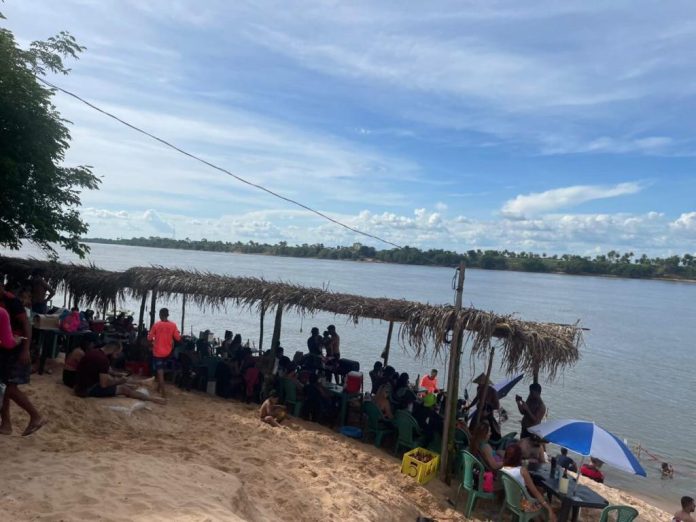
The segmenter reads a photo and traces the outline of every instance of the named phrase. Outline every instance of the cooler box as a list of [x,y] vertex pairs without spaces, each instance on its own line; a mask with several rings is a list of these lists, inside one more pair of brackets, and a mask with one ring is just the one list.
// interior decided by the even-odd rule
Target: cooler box
[[60,314],[54,314],[50,315],[48,314],[36,314],[33,321],[34,323],[34,327],[38,329],[59,329],[59,324]]
[[362,390],[363,380],[363,376],[362,372],[350,371],[346,376],[344,387],[344,392],[351,394],[360,393]]

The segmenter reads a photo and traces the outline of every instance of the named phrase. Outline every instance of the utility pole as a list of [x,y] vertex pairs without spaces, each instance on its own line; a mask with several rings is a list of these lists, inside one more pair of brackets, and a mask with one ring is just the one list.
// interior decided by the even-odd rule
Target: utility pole
[[[453,453],[454,447],[457,403],[459,394],[459,370],[462,350],[463,332],[456,321],[453,329],[449,360],[446,407],[442,444],[442,455],[440,471],[440,479],[449,484],[450,480],[450,457]],[[465,264],[461,261],[458,270],[458,280],[456,290],[455,312],[457,316],[462,307],[463,290],[465,277]]]

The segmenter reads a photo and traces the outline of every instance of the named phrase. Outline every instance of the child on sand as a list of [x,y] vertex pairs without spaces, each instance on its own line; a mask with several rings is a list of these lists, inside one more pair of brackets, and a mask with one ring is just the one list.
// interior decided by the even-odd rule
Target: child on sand
[[154,324],[148,335],[148,340],[153,342],[153,350],[154,367],[157,376],[158,390],[162,397],[166,397],[164,378],[164,370],[173,348],[173,341],[181,341],[181,336],[175,323],[168,320],[169,312],[167,308],[162,308],[159,313],[160,321]]
[[285,406],[278,405],[278,396],[275,391],[271,391],[267,400],[262,405],[260,409],[260,417],[262,421],[275,427],[280,427],[280,423],[286,416]]

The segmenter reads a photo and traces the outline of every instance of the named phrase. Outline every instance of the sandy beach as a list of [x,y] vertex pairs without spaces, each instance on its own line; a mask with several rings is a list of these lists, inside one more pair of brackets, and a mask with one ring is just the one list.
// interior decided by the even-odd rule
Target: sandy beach
[[[129,399],[79,399],[60,383],[57,374],[34,377],[26,390],[51,423],[29,439],[18,436],[27,418],[14,407],[15,435],[1,438],[0,502],[4,520],[195,521],[262,521],[285,520],[322,521],[415,521],[419,515],[441,521],[466,519],[446,502],[457,490],[434,480],[424,488],[399,472],[401,462],[387,452],[348,438],[316,424],[293,420],[280,430],[262,424],[257,418],[257,407],[197,393],[184,393],[172,388],[168,405],[147,404],[146,408],[127,413],[136,402]],[[598,491],[612,502],[633,505],[641,512],[640,521],[670,521],[670,515],[621,491],[597,485]],[[475,520],[487,521],[496,517],[498,506],[484,503],[480,504]],[[585,512],[580,516],[583,521],[597,521],[599,512]]]

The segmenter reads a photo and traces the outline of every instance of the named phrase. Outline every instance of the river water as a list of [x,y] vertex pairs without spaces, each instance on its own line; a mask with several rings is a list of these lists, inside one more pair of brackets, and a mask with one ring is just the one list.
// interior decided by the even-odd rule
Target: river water
[[[514,313],[524,320],[571,323],[579,319],[587,330],[580,362],[550,383],[542,383],[550,418],[572,418],[593,420],[634,445],[639,444],[674,464],[675,480],[660,480],[659,463],[643,458],[648,478],[633,477],[605,467],[606,483],[640,493],[661,503],[677,506],[680,495],[693,494],[696,481],[696,427],[689,412],[696,403],[696,381],[690,364],[694,359],[696,284],[674,282],[476,270],[467,270],[463,304],[503,314]],[[93,245],[88,261],[111,271],[150,264],[195,269],[236,276],[255,276],[375,297],[403,298],[436,304],[453,303],[453,269],[146,248],[112,245]],[[282,344],[290,357],[297,350],[305,350],[310,328],[335,324],[341,336],[341,350],[344,357],[359,360],[364,371],[368,371],[385,346],[387,323],[367,320],[355,325],[345,317],[322,314],[304,318],[288,313],[283,316]],[[226,311],[202,310],[189,303],[186,313],[186,332],[209,329],[221,337],[226,329],[242,334],[244,339],[258,344],[259,315],[230,306]],[[444,357],[415,360],[408,348],[393,344],[389,363],[412,378],[438,367],[442,382],[446,373]],[[484,369],[485,361],[465,356],[461,384],[474,393],[470,380]],[[38,250],[28,247],[5,255],[43,258]],[[518,416],[512,414],[502,431],[519,431]],[[273,312],[266,316],[265,343],[267,347],[273,327]],[[180,321],[180,303],[170,301],[172,320]],[[515,411],[514,392],[501,403],[510,412]],[[137,314],[139,304],[128,300],[123,307]],[[514,391],[526,397],[527,380]],[[65,253],[60,260],[77,262],[76,258]],[[494,367],[493,381],[505,376]]]

